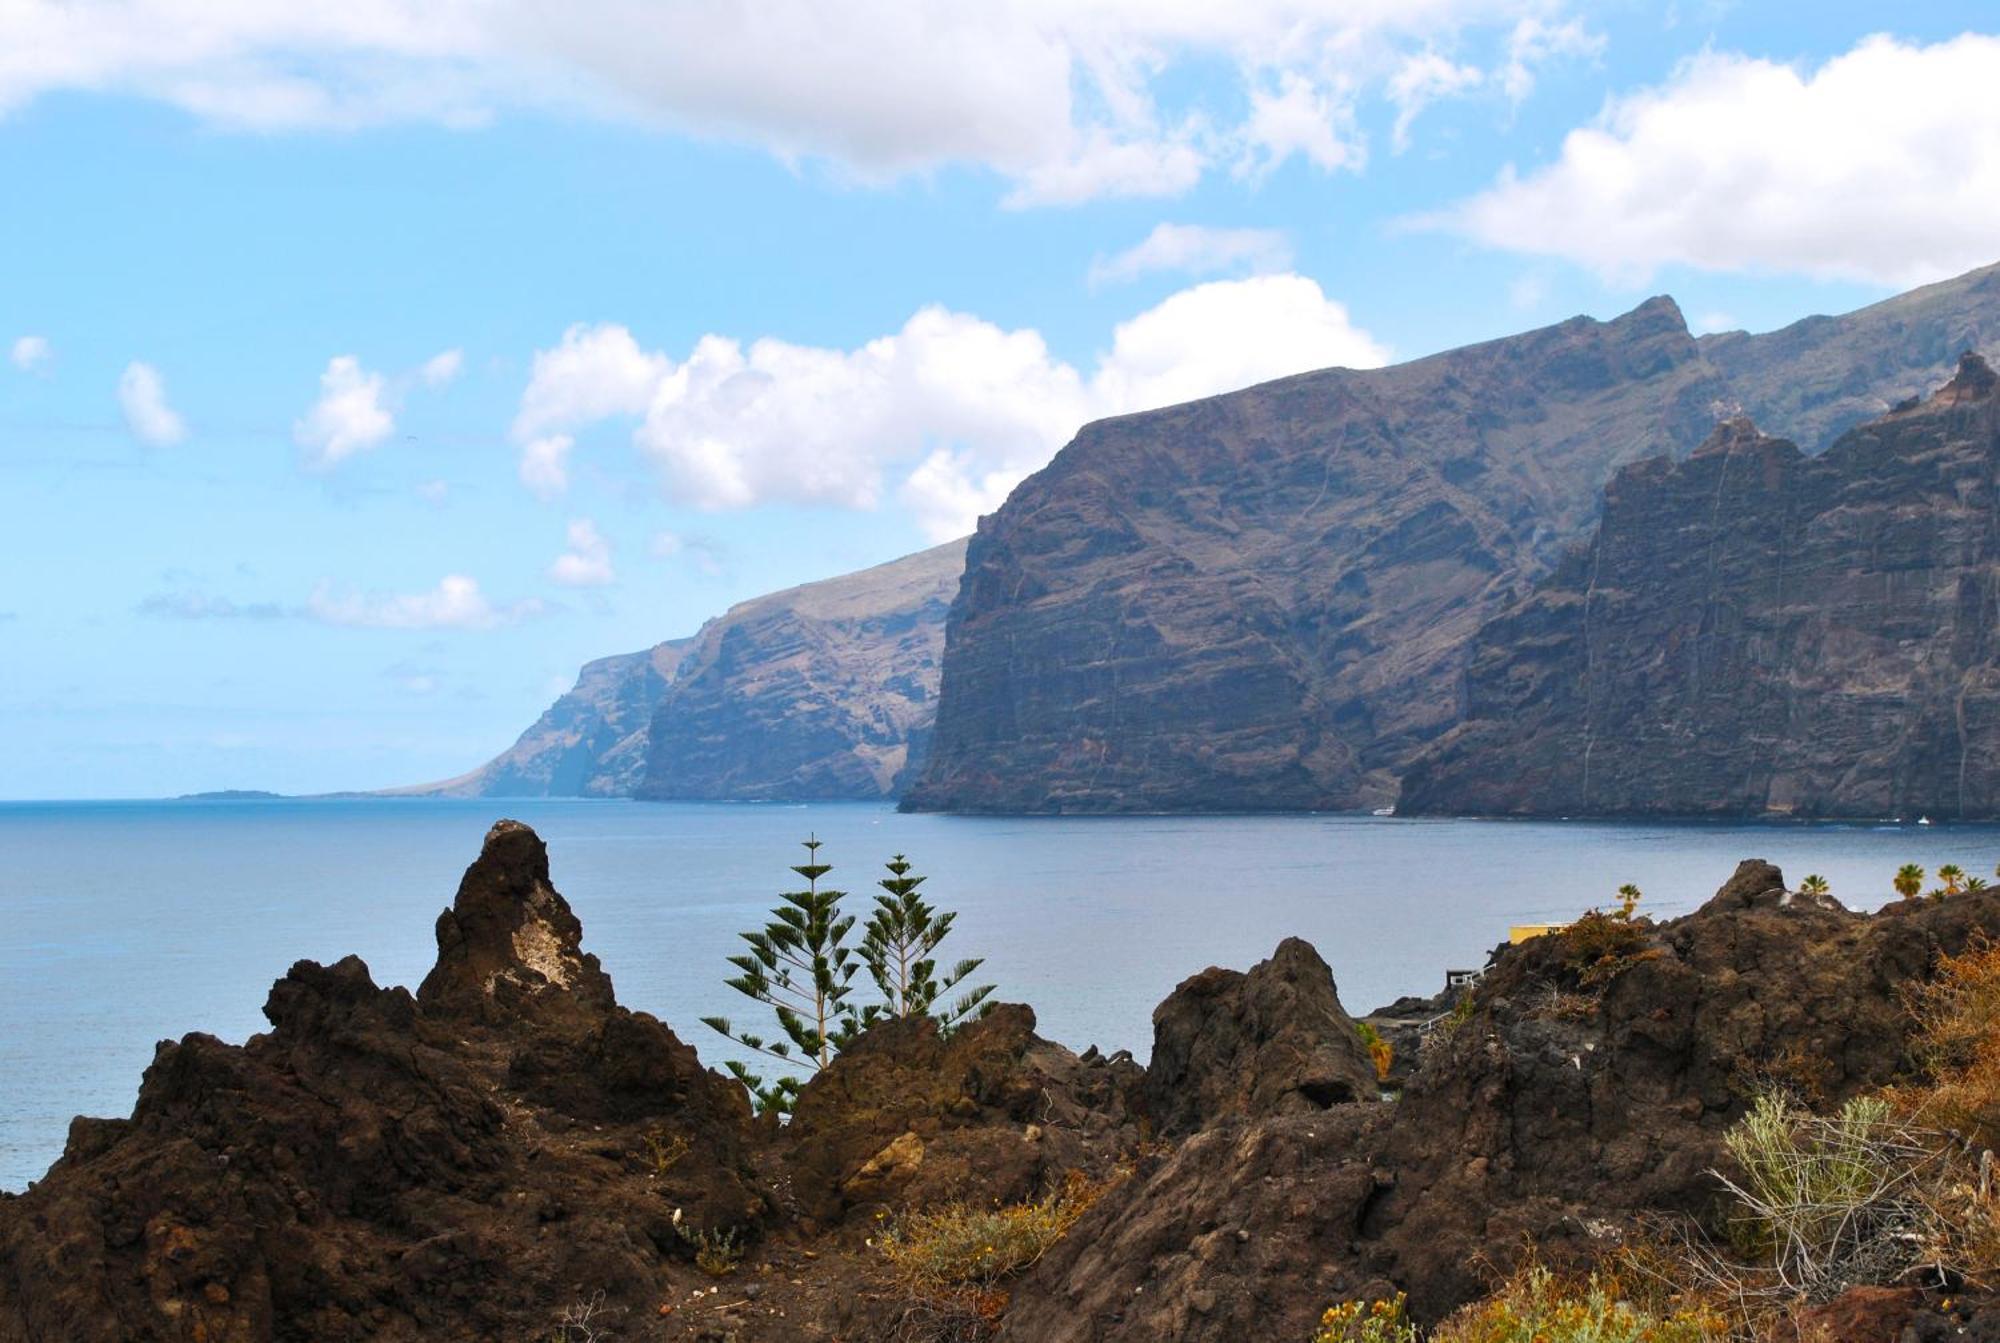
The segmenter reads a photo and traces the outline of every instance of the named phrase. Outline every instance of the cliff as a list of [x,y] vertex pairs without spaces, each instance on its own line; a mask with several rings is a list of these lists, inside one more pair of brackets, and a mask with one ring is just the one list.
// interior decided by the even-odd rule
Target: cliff
[[959,583],[965,549],[962,539],[866,570],[741,603],[703,627],[653,711],[639,796],[652,799],[880,798],[894,795],[912,758],[921,755],[936,714],[945,614]]
[[1613,322],[1574,321],[1380,371],[1323,370],[1188,405],[1092,424],[980,526],[969,548],[965,581],[949,616],[942,702],[929,768],[905,804],[946,810],[1067,811],[1343,808],[1392,800],[1399,767],[1411,751],[1452,724],[1463,642],[1590,517],[1597,485],[1615,466],[1667,444],[1695,446],[1725,393],[1670,300],[1655,299]]
[[1656,458],[1624,469],[1608,489],[1597,533],[1532,593],[1479,631],[1465,676],[1466,719],[1405,777],[1403,809],[1436,813],[1989,818],[2000,814],[2000,406],[1991,368],[1969,355],[1942,391],[1848,434],[1818,458],[1733,420],[1685,462]]
[[1618,469],[1647,456],[1686,456],[1719,421],[1748,408],[1813,447],[1925,385],[1959,348],[2000,346],[2000,267],[1835,318],[1816,318],[1770,334],[1691,337],[1671,299],[1654,299],[1611,323],[1583,319],[1383,370],[1315,372],[1186,405],[1092,424],[978,528],[947,624],[941,707],[928,767],[904,801],[912,809],[1021,812],[1354,808],[1394,801],[1403,771],[1461,716],[1461,681],[1474,635],[1528,590],[1594,522],[1600,493]]
[[935,714],[944,617],[961,573],[965,543],[959,540],[874,568],[738,603],[690,636],[586,664],[576,682],[508,750],[479,769],[453,779],[389,792],[398,795],[476,797],[562,796],[730,799],[883,798],[896,788],[914,748],[920,752]]

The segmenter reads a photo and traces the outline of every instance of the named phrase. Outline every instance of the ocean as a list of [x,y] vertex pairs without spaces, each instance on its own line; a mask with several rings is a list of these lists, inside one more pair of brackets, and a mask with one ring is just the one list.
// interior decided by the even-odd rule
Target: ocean
[[1477,968],[1513,924],[1564,920],[1634,881],[1646,892],[1642,910],[1664,917],[1697,907],[1746,856],[1778,861],[1792,882],[1818,871],[1847,904],[1870,909],[1894,897],[1889,880],[1901,862],[1954,863],[1990,878],[2000,849],[1996,827],[1666,825],[1411,820],[1360,816],[1051,818],[906,817],[881,804],[667,804],[566,800],[284,800],[0,804],[0,1188],[21,1189],[59,1155],[73,1114],[127,1115],[156,1041],[199,1030],[236,1042],[261,1029],[267,988],[296,960],[362,955],[379,983],[415,986],[433,961],[432,927],[493,820],[506,815],[531,823],[549,843],[553,874],[627,1005],[657,1014],[713,1062],[729,1048],[698,1019],[716,1013],[755,1023],[760,1009],[723,985],[741,931],[759,926],[811,833],[862,916],[886,858],[903,852],[929,880],[924,892],[959,918],[940,958],[986,957],[978,980],[1036,1008],[1042,1034],[1072,1046],[1149,1052],[1151,1010],[1179,981],[1211,964],[1247,968],[1289,934],[1308,938],[1332,966],[1345,1005],[1357,1015],[1402,995],[1436,992],[1447,968]]

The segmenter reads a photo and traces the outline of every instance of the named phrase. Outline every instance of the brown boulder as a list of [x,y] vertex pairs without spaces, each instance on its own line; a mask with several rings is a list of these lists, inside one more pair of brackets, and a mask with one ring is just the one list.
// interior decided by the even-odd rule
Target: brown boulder
[[882,1022],[864,1033],[803,1088],[783,1137],[785,1166],[798,1211],[817,1222],[835,1222],[853,1208],[883,1204],[918,1205],[951,1199],[1014,1202],[1044,1193],[1072,1170],[1101,1173],[1138,1138],[1126,1101],[1140,1074],[1129,1058],[1082,1058],[1034,1035],[1035,1014],[1023,1005],[1004,1004],[946,1036],[928,1018]]
[[1378,1097],[1376,1072],[1353,1022],[1341,1006],[1329,967],[1308,943],[1292,937],[1281,943],[1272,957],[1245,972],[1212,967],[1183,982],[1154,1012],[1154,1048],[1146,1073],[1144,1094],[1148,1113],[1162,1133],[1187,1133],[1226,1118],[1251,1118],[1315,1112],[1338,1103]]

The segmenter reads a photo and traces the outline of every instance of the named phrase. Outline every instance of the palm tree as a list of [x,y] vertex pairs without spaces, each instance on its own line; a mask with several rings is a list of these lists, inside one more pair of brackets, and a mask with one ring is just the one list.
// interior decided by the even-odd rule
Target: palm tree
[[1802,881],[1799,889],[1801,893],[1813,896],[1827,896],[1830,892],[1830,883],[1822,876],[1818,874],[1809,874]]
[[1946,895],[1957,895],[1964,889],[1965,871],[1957,864],[1940,865],[1937,874]]
[[1985,878],[1975,875],[1965,877],[1964,889],[1968,893],[1976,892],[1987,889],[1988,883]]
[[1922,866],[1912,863],[1906,863],[1899,868],[1893,882],[1894,889],[1905,899],[1915,899],[1921,892],[1926,873]]
[[1625,919],[1630,919],[1643,894],[1637,884],[1627,883],[1620,886],[1617,891],[1621,904],[1618,917]]

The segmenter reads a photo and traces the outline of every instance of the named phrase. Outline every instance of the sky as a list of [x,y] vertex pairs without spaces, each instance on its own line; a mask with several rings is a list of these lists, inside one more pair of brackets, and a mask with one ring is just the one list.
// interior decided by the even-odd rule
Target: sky
[[1086,422],[1329,365],[1373,366],[1672,293],[1696,330],[1772,329],[2000,259],[2000,18],[1989,4],[1587,3],[1561,0],[995,0],[971,4],[860,0],[364,0],[284,6],[253,0],[0,0],[0,798],[145,797],[238,786],[300,792],[392,786],[457,775],[503,749],[591,659],[686,634],[739,599],[884,561],[965,532]]

